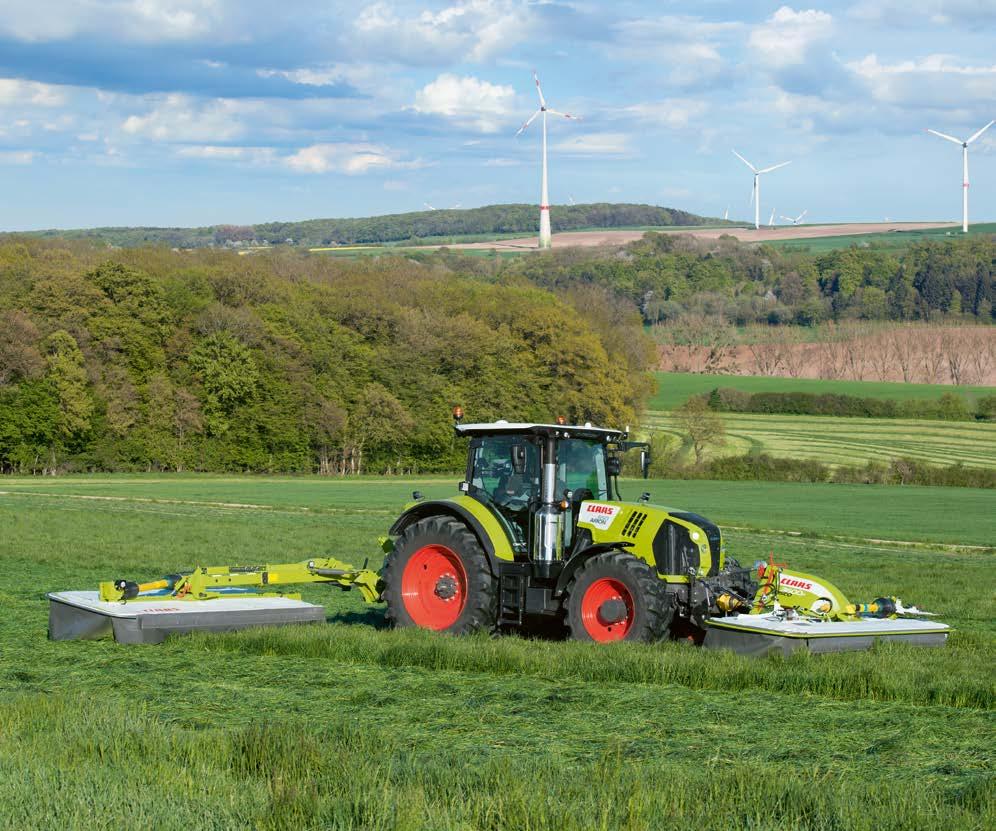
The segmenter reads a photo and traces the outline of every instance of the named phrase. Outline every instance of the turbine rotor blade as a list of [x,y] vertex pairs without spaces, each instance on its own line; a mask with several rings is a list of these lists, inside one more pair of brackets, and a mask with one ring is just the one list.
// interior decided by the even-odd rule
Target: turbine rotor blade
[[785,166],[792,163],[790,160],[785,162],[781,163],[762,169],[756,172],[759,174],[767,173]]
[[518,130],[515,135],[517,136],[524,132],[527,128],[536,118],[543,110],[537,110]]
[[534,70],[533,75],[534,79],[541,107],[545,109],[546,105],[545,99],[543,95],[540,83],[538,76]]
[[963,143],[962,141],[952,136],[928,128],[927,132],[931,133],[944,139],[948,140],[957,144],[962,145]]
[[966,140],[965,144],[970,144],[978,138],[990,127],[996,122],[996,120],[992,120],[986,125]]
[[757,169],[748,161],[735,150],[732,150],[733,154],[736,156],[754,172],[757,173]]
[[581,117],[569,114],[554,110],[550,108],[545,109],[549,114],[561,116],[568,119],[577,120],[581,120]]

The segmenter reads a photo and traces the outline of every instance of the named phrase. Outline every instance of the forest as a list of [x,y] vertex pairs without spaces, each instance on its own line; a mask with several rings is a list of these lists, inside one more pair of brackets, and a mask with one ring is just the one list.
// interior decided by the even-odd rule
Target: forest
[[960,319],[992,322],[996,289],[996,236],[983,234],[948,240],[915,242],[902,254],[868,245],[815,254],[741,243],[731,236],[706,241],[688,235],[652,232],[621,248],[589,249],[573,248],[557,249],[512,261],[507,268],[540,285],[555,288],[584,282],[601,285],[629,299],[649,326],[693,315],[704,316],[737,326],[755,324],[812,326],[825,321],[853,319],[898,321]]
[[12,237],[0,243],[0,470],[35,473],[70,470],[185,470],[346,473],[458,470],[463,450],[453,442],[449,412],[460,403],[473,419],[591,419],[610,426],[637,425],[652,387],[658,356],[646,324],[711,317],[729,324],[800,330],[824,320],[871,319],[992,322],[996,244],[992,236],[919,243],[901,255],[860,247],[815,256],[741,244],[728,237],[709,243],[683,235],[652,234],[627,246],[602,249],[561,249],[509,259],[442,250],[346,259],[309,254],[286,246],[244,256],[220,249],[172,250],[166,246],[110,250],[93,242]]
[[[533,204],[502,204],[470,209],[440,209],[360,218],[318,219],[294,222],[272,222],[253,225],[223,225],[191,228],[113,227],[32,232],[36,236],[46,238],[87,239],[97,243],[125,247],[159,244],[182,248],[238,246],[252,244],[311,246],[404,242],[414,243],[426,239],[463,237],[475,235],[534,234],[537,227],[537,207]],[[554,232],[592,228],[687,226],[707,224],[724,225],[724,220],[706,218],[677,209],[640,204],[614,203],[553,206],[551,220]]]
[[397,257],[343,261],[283,251],[248,257],[221,251],[174,252],[162,247],[109,252],[86,244],[23,239],[0,246],[0,470],[34,473],[74,470],[192,470],[343,473],[456,470],[464,451],[453,439],[450,411],[459,403],[473,419],[549,420],[558,415],[616,425],[632,423],[653,385],[647,372],[654,350],[634,311],[598,287],[557,295],[522,281],[490,282],[459,274],[440,258],[423,263]]

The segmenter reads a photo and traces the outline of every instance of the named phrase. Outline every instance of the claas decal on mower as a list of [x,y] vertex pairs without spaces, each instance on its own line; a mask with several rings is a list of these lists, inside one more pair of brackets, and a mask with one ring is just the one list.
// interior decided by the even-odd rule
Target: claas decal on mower
[[601,529],[606,529],[610,526],[621,509],[620,507],[596,503],[584,502],[582,504],[578,519],[579,523],[584,523],[589,524]]

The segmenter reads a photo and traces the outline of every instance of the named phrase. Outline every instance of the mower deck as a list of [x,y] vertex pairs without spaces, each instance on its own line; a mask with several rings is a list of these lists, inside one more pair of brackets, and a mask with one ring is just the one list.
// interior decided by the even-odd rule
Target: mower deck
[[850,651],[867,649],[877,641],[897,641],[919,646],[944,646],[950,628],[945,624],[918,619],[870,618],[854,621],[823,621],[801,618],[789,620],[780,615],[771,614],[751,615],[744,614],[708,620],[704,647],[730,649],[740,654],[760,656],[771,654],[788,655],[800,650],[818,653]]
[[120,643],[160,643],[169,635],[198,631],[221,632],[253,627],[325,622],[324,607],[285,597],[223,597],[202,601],[176,601],[166,593],[125,603],[101,601],[96,591],[65,591],[50,593],[49,637],[53,640],[95,639],[111,635]]

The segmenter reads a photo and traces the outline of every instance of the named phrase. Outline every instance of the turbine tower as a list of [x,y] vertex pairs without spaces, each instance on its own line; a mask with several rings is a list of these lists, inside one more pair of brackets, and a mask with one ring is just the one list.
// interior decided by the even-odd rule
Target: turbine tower
[[968,146],[982,135],[996,120],[992,120],[968,139],[963,141],[949,135],[930,129],[926,131],[962,146],[963,157],[963,232],[968,233],[968,205],[969,183],[968,160]]
[[755,228],[759,230],[760,225],[759,177],[764,174],[790,164],[789,160],[760,170],[755,167],[735,150],[731,151],[753,171],[753,186],[751,195],[751,199],[755,208]]
[[546,249],[551,247],[550,208],[548,190],[547,155],[547,113],[570,119],[578,120],[578,117],[556,111],[547,106],[537,74],[534,71],[533,75],[540,103],[539,109],[517,130],[516,136],[520,135],[535,120],[537,116],[542,115],[542,174],[540,210],[539,249]]

